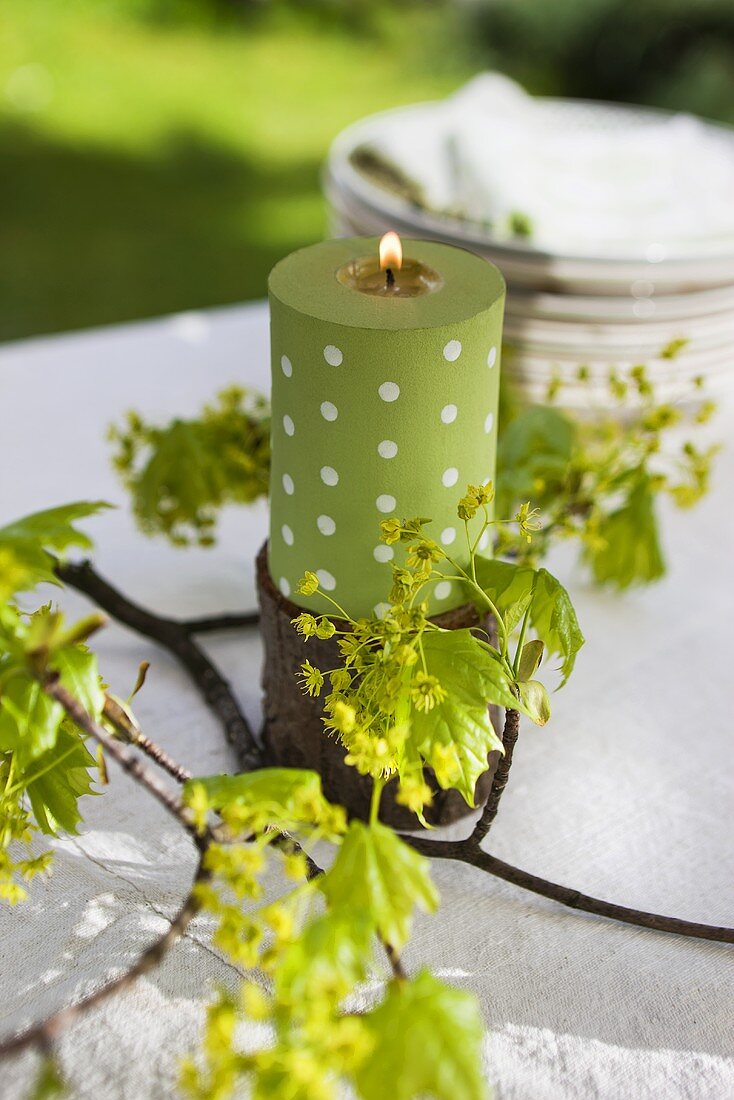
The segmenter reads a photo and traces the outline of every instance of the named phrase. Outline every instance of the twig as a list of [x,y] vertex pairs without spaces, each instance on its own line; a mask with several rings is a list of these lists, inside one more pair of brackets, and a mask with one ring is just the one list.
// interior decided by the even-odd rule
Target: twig
[[488,799],[471,835],[470,842],[477,845],[485,838],[497,814],[501,798],[508,781],[513,757],[513,752],[519,730],[519,712],[508,709],[505,713],[505,719],[502,737],[504,753],[500,758],[494,775]]
[[58,702],[79,728],[103,746],[105,752],[115,760],[123,770],[140,784],[197,840],[199,835],[191,812],[179,797],[173,794],[160,780],[157,774],[151,770],[127,747],[110,735],[60,683],[58,674],[51,672],[42,685],[47,694]]
[[177,762],[160,746],[145,735],[131,718],[127,711],[112,697],[105,695],[104,715],[123,740],[139,749],[170,775],[180,783],[185,783],[192,777],[191,773]]
[[[244,771],[262,766],[262,754],[252,730],[227,681],[193,638],[192,629],[183,621],[156,615],[131,601],[99,575],[88,560],[80,563],[58,563],[55,570],[60,580],[86,595],[118,621],[160,644],[176,657],[188,672],[207,704],[220,720],[228,741],[238,746],[239,761]],[[211,624],[215,619],[198,620],[197,632],[201,632],[201,623]]]
[[258,625],[260,616],[258,611],[230,614],[226,614],[179,620],[179,624],[190,633],[195,634],[208,633],[253,627]]
[[469,839],[462,841],[436,841],[428,838],[403,835],[403,839],[417,851],[430,858],[447,859],[462,862],[529,891],[558,902],[571,908],[629,924],[684,936],[726,943],[734,943],[734,928],[703,924],[623,906],[584,894],[577,890],[546,880],[507,863],[489,854]]

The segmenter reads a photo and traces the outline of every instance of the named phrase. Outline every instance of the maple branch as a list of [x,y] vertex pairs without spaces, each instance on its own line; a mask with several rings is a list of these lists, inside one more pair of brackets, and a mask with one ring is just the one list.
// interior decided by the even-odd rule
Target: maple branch
[[[166,648],[185,668],[207,704],[219,720],[229,743],[236,745],[240,764],[245,771],[262,766],[262,754],[253,732],[227,681],[193,638],[194,633],[221,628],[222,621],[231,625],[230,617],[211,618],[185,621],[157,615],[130,600],[97,573],[89,561],[77,563],[56,563],[56,573],[60,580],[87,596],[116,620]],[[251,616],[246,616],[248,626],[252,621]],[[213,623],[221,624],[214,628]]]

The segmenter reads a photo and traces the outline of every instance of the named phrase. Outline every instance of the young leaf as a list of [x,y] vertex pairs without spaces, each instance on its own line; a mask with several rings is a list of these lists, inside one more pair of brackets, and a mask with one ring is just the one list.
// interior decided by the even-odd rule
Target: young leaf
[[303,824],[315,824],[333,809],[322,794],[320,775],[315,772],[299,769],[269,768],[235,775],[226,774],[189,780],[184,787],[184,799],[189,800],[198,788],[203,788],[211,810],[221,810],[231,804],[251,812],[253,827],[277,823],[286,828],[295,828]]
[[468,629],[446,632],[428,632],[423,639],[423,653],[428,673],[436,677],[446,696],[428,711],[411,710],[409,740],[429,764],[433,763],[436,748],[452,749],[457,771],[444,774],[436,768],[436,776],[440,786],[458,789],[469,806],[473,806],[477,779],[488,767],[487,757],[492,750],[502,750],[502,744],[492,725],[487,706],[491,703],[522,710],[525,706],[514,695],[509,677],[501,661],[491,648],[473,636]]
[[488,595],[502,616],[508,632],[512,632],[520,623],[531,601],[536,577],[535,570],[526,566],[520,566],[496,559],[488,559],[478,555],[475,562],[477,583]]
[[544,649],[544,643],[538,639],[534,639],[524,644],[522,649],[520,658],[518,674],[518,680],[522,681],[526,681],[531,679],[537,670],[542,660]]
[[[84,795],[92,793],[92,776],[89,771],[95,767],[95,760],[86,747],[78,732],[68,721],[64,721],[52,749],[35,759],[28,767],[28,795],[38,827],[43,833],[56,834],[60,829],[70,834],[76,833],[81,816],[78,809],[78,799]],[[33,781],[32,775],[39,776]]]
[[660,546],[649,476],[642,475],[624,505],[601,520],[594,543],[583,552],[591,566],[595,581],[600,584],[613,584],[623,589],[637,583],[649,583],[660,578],[665,573],[665,565]]
[[0,699],[0,751],[13,751],[22,766],[53,748],[64,714],[63,708],[46,693],[39,682],[24,671],[20,671],[7,680]]
[[429,912],[434,911],[438,903],[438,894],[429,876],[429,861],[415,852],[390,829],[379,823],[368,826],[359,821],[353,821],[341,845],[335,863],[318,883],[332,908],[347,913],[364,913],[375,930],[393,948],[400,950],[410,936],[413,911],[416,905]]
[[495,604],[510,631],[518,624],[529,607],[529,622],[548,653],[561,657],[562,686],[572,673],[577,653],[585,642],[569,594],[556,578],[545,569],[533,570],[528,567],[477,557],[476,562],[477,582]]
[[547,691],[541,682],[534,680],[522,681],[518,684],[520,696],[528,714],[532,721],[541,726],[545,725],[549,720],[551,711]]
[[77,502],[28,515],[0,529],[0,560],[4,561],[0,576],[0,599],[6,599],[18,591],[30,589],[43,582],[56,583],[53,552],[61,556],[72,546],[87,550],[92,545],[89,537],[74,526],[75,521],[88,517],[110,506],[104,502]]
[[365,977],[371,954],[370,945],[373,933],[372,924],[367,915],[355,910],[336,909],[308,923],[299,938],[289,945],[279,963],[276,973],[277,1000],[302,1008],[324,996],[333,1002],[338,1002],[361,980]]
[[562,675],[561,687],[567,680],[573,669],[577,653],[583,645],[585,640],[580,628],[576,614],[567,591],[554,576],[542,567],[537,572],[537,576],[530,614],[531,625],[545,645],[548,652],[562,657],[561,671]]
[[487,1093],[481,1070],[483,1027],[477,1004],[471,995],[443,984],[425,970],[408,982],[393,983],[380,1006],[363,1018],[374,1043],[372,1053],[356,1071],[356,1081],[360,1096],[365,1100],[411,1100],[418,1096],[433,1097],[437,1100],[485,1100]]

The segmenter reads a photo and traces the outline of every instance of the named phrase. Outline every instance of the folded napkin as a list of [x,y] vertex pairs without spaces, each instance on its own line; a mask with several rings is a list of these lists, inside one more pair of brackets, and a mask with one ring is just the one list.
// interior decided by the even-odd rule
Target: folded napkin
[[530,236],[533,246],[560,254],[607,256],[636,254],[650,260],[734,250],[734,139],[725,128],[714,127],[688,115],[672,115],[639,109],[530,97],[518,84],[499,74],[481,74],[443,103],[384,117],[370,142],[371,154],[393,169],[395,176],[410,181],[427,210],[452,215],[492,229],[494,237]]

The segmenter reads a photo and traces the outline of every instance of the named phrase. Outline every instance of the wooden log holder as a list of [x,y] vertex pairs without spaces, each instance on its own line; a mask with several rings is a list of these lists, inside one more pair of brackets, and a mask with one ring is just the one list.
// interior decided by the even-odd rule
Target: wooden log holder
[[[344,806],[350,816],[364,820],[369,817],[371,780],[344,763],[345,749],[324,729],[322,701],[303,694],[297,680],[297,675],[305,658],[320,668],[333,668],[340,662],[340,655],[335,641],[312,638],[306,644],[290,622],[303,610],[281,594],[270,577],[266,542],[257,557],[257,589],[261,612],[260,625],[264,649],[262,684],[264,699],[263,745],[266,765],[310,769],[319,772],[326,798]],[[447,825],[472,812],[458,791],[441,789],[428,768],[425,776],[434,793],[433,802],[424,815],[431,825]],[[395,801],[395,783],[391,782],[384,788],[379,819],[398,830],[421,828],[418,818],[409,810]],[[467,605],[436,617],[433,621],[445,629],[456,629],[481,626],[492,636],[491,621],[480,619],[473,607]],[[499,752],[491,752],[488,758],[488,769],[478,780],[475,801],[479,807],[486,801],[499,758]],[[496,729],[502,728],[498,708],[490,708]]]

